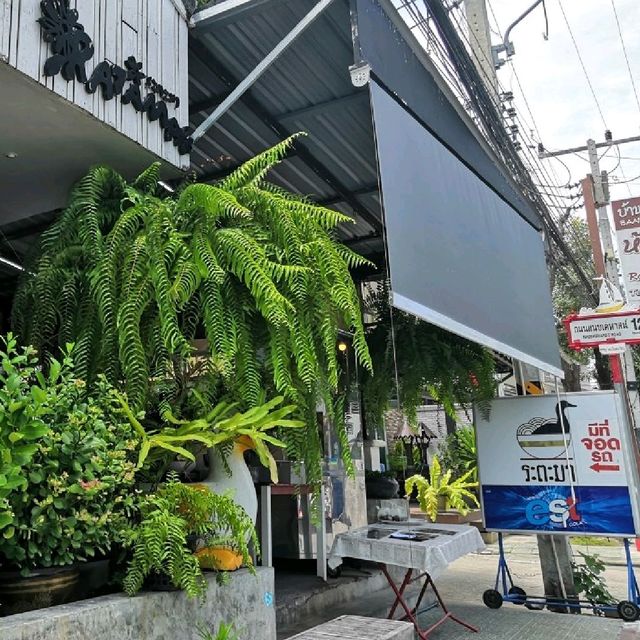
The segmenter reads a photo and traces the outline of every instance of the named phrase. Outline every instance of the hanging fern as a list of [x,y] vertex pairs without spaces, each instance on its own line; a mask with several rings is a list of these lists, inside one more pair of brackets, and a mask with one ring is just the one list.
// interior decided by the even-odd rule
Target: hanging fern
[[398,380],[400,407],[410,423],[415,425],[417,421],[417,410],[426,395],[443,404],[444,410],[454,417],[456,404],[468,404],[477,401],[482,409],[486,407],[495,394],[494,361],[490,350],[401,311],[393,310],[393,332],[389,302],[389,291],[387,283],[381,283],[367,298],[366,305],[376,320],[368,332],[367,337],[376,376],[365,375],[363,388],[367,421],[372,427],[382,427],[383,416],[392,398],[396,396],[396,372]]
[[[348,270],[367,261],[334,240],[333,229],[353,220],[266,182],[266,175],[282,159],[293,142],[292,137],[252,159],[216,185],[190,184],[171,197],[157,195],[158,165],[153,165],[131,184],[110,169],[97,167],[78,183],[62,216],[42,237],[39,252],[23,278],[14,302],[13,329],[45,355],[67,341],[75,341],[78,374],[89,381],[102,371],[113,384],[121,384],[136,409],[155,407],[159,415],[169,407],[177,416],[187,407],[193,369],[214,379],[209,385],[239,398],[248,408],[258,403],[265,389],[288,397],[308,419],[305,434],[289,434],[289,453],[305,461],[310,483],[320,481],[320,446],[314,412],[319,396],[332,407],[338,383],[338,367],[335,350],[338,328],[351,330],[357,361],[367,369],[371,369],[357,292]],[[204,372],[194,364],[192,344],[193,337],[206,338],[208,362]]]

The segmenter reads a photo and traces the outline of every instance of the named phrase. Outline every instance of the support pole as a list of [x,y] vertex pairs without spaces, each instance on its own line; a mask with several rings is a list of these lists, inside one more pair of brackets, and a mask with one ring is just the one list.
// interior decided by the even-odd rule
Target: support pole
[[271,485],[262,485],[260,488],[260,511],[261,515],[260,519],[261,535],[261,566],[268,567],[273,567],[272,532],[272,519],[271,496]]
[[194,143],[198,141],[214,123],[232,107],[240,98],[265,72],[276,60],[313,22],[334,0],[320,0],[280,42],[240,83],[223,101],[198,127],[192,135]]

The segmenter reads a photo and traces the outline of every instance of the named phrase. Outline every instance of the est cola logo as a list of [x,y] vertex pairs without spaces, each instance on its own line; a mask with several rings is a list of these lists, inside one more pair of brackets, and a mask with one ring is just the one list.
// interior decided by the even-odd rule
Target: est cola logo
[[547,494],[533,498],[527,502],[525,514],[526,519],[529,524],[537,528],[566,528],[578,526],[582,519],[578,509],[577,499],[570,496],[552,495]]

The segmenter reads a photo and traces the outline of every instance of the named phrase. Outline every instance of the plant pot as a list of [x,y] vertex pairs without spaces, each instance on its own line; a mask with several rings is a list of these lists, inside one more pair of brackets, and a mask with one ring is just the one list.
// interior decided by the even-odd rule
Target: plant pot
[[251,473],[243,457],[244,448],[236,442],[232,451],[226,460],[231,473],[227,473],[224,463],[218,450],[214,448],[209,450],[209,475],[200,483],[206,486],[213,492],[219,494],[230,492],[234,501],[245,510],[254,523],[256,522],[258,505],[258,500]]
[[449,501],[447,496],[438,496],[438,510],[439,512],[448,511],[449,509]]
[[200,565],[201,569],[206,570],[229,571],[234,571],[238,569],[242,566],[243,560],[242,556],[233,550],[225,547],[206,547],[197,551],[195,555]]
[[399,485],[396,479],[391,477],[379,476],[380,477],[370,478],[365,480],[367,499],[392,499],[398,497]]
[[15,614],[63,604],[71,600],[79,581],[79,571],[74,567],[57,567],[53,568],[34,570],[29,576],[25,577],[18,572],[0,572],[0,602],[2,606],[1,612],[5,615]]
[[163,572],[159,573],[159,572],[152,571],[145,580],[145,587],[152,591],[159,591],[168,592],[179,591],[180,589],[173,584],[169,575]]
[[86,561],[77,565],[79,576],[79,581],[82,586],[82,590],[86,596],[95,592],[100,592],[106,588],[111,577],[111,559],[105,558],[103,559]]

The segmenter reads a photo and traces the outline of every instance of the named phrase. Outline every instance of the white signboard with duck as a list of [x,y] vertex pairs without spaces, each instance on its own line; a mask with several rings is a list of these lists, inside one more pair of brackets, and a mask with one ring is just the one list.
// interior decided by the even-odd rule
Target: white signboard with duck
[[638,507],[636,445],[625,428],[623,409],[618,395],[613,392],[564,393],[559,398],[554,395],[496,399],[491,404],[490,414],[483,416],[479,409],[475,412],[479,473],[485,526],[487,530],[635,536],[640,521]]

